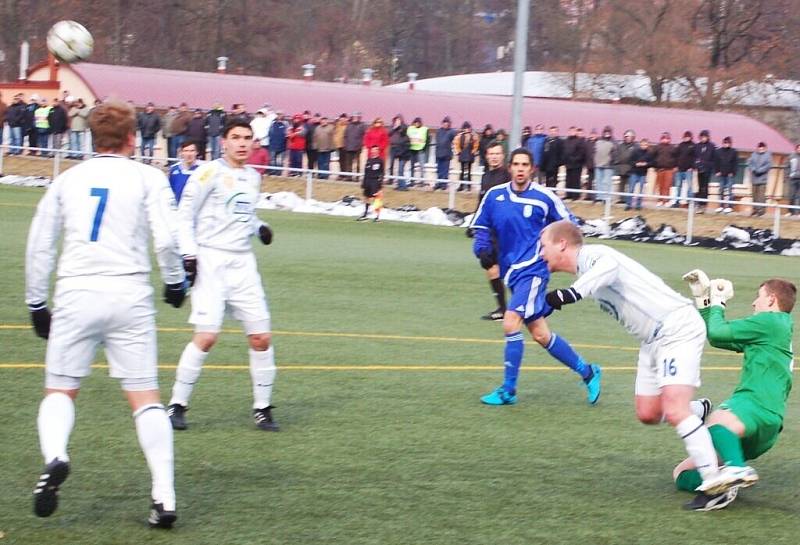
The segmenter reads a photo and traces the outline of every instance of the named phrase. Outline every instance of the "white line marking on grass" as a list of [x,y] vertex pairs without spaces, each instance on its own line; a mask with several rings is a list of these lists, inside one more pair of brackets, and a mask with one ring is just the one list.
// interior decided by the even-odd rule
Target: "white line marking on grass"
[[[492,365],[481,364],[469,365],[433,365],[417,364],[413,365],[391,364],[380,365],[370,364],[361,365],[353,364],[334,364],[328,365],[293,363],[277,365],[280,370],[342,371],[495,371],[502,368],[502,364]],[[249,365],[233,364],[204,364],[203,369],[235,371],[249,370]],[[46,366],[41,363],[19,363],[0,363],[0,369],[42,369]],[[522,371],[552,371],[565,372],[570,370],[563,366],[530,366],[521,368]],[[638,368],[632,366],[611,366],[605,365],[603,371],[634,371]],[[717,366],[715,367],[704,367],[703,371],[739,371],[740,367]],[[159,364],[159,369],[176,369],[178,364]],[[91,368],[100,369],[108,369],[108,364],[93,364]]]
[[[505,344],[505,339],[487,339],[463,337],[429,336],[397,335],[362,333],[327,332],[289,331],[276,330],[271,333],[277,336],[295,336],[384,340],[473,343],[480,344]],[[616,350],[638,352],[639,347],[587,343],[572,343],[573,347],[591,349]],[[157,331],[163,333],[193,333],[195,329],[186,327],[158,327]],[[0,324],[0,330],[26,330],[32,326],[26,324]],[[708,350],[704,354],[719,356],[735,357],[739,354],[726,351]],[[238,329],[222,329],[221,333],[243,333]]]

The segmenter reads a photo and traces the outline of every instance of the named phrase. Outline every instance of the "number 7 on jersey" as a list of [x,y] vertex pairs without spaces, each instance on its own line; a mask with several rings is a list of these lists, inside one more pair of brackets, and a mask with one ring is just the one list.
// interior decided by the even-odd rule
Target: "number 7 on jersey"
[[98,197],[99,199],[94,219],[90,236],[90,241],[94,242],[98,240],[100,227],[105,209],[108,196],[108,188],[91,188],[90,195],[92,197]]

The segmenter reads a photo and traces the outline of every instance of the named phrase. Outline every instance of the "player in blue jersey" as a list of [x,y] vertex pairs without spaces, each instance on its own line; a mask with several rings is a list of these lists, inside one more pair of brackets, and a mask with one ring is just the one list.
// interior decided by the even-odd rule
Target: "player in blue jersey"
[[195,142],[191,140],[186,140],[180,144],[179,150],[181,161],[171,166],[169,170],[168,178],[175,197],[175,209],[180,201],[181,195],[189,177],[192,173],[199,165],[197,161],[198,150]]
[[[505,367],[503,385],[480,399],[483,403],[491,405],[507,405],[516,403],[516,387],[524,350],[524,342],[521,330],[524,323],[534,340],[547,350],[550,355],[580,375],[587,389],[588,402],[593,405],[599,399],[601,387],[601,370],[598,365],[585,363],[582,357],[563,338],[551,332],[545,319],[553,310],[545,301],[549,275],[547,265],[540,256],[540,233],[548,224],[565,219],[575,219],[554,192],[530,180],[535,168],[530,151],[519,147],[511,153],[509,164],[512,181],[492,188],[487,191],[475,215],[471,226],[475,231],[473,250],[484,268],[498,263],[503,281],[512,294],[503,318],[505,341],[504,361]],[[493,238],[496,243],[496,252],[492,243]]]

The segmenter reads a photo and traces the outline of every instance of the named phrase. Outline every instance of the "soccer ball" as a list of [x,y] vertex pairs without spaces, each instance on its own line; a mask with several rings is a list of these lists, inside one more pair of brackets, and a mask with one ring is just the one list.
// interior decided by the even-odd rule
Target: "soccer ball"
[[63,20],[54,24],[49,31],[47,37],[47,46],[49,51],[59,60],[66,63],[73,63],[82,61],[87,59],[92,52],[94,43],[93,37],[85,27],[75,21],[67,20]]

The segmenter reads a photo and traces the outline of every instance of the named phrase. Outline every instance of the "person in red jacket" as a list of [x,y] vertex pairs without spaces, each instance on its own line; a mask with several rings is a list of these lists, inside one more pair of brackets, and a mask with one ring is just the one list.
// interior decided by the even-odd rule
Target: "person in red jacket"
[[[292,125],[287,130],[287,147],[289,151],[289,168],[294,169],[302,169],[303,165],[303,156],[305,152],[306,144],[306,129],[301,114],[295,114],[292,119]],[[291,171],[288,176],[300,176],[301,172]]]
[[375,119],[369,129],[366,131],[364,139],[364,146],[368,151],[374,146],[379,147],[379,156],[384,162],[386,158],[386,154],[389,144],[389,135],[387,130],[384,125],[383,121],[380,117]]
[[269,164],[269,154],[266,148],[262,146],[260,140],[254,139],[248,156],[246,162],[247,165],[254,167],[254,169],[262,175],[266,172],[266,168]]

